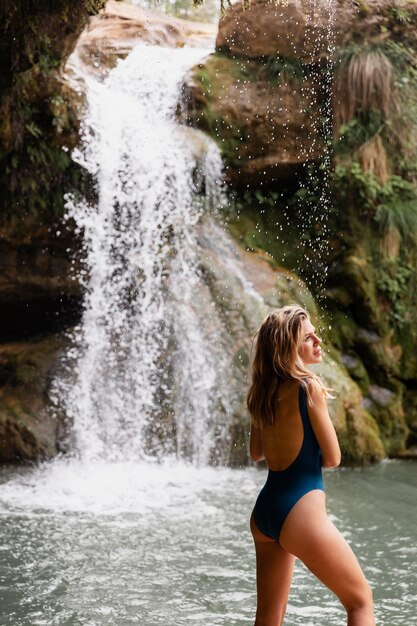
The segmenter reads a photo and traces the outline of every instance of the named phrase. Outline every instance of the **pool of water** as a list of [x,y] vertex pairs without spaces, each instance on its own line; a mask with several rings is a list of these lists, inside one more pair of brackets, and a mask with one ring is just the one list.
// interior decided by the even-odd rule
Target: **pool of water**
[[[254,469],[197,468],[176,462],[156,463],[114,463],[60,460],[32,468],[2,468],[0,474],[1,555],[0,566],[0,590],[1,624],[5,626],[79,626],[182,625],[227,626],[253,625],[255,611],[255,556],[248,524],[249,515],[258,491],[266,478],[265,470]],[[364,469],[342,469],[326,472],[325,478],[329,513],[356,553],[374,590],[377,623],[386,626],[417,625],[415,605],[417,593],[416,501],[417,487],[416,464],[403,461],[390,461]],[[344,613],[337,600],[300,562],[296,564],[285,624],[294,625],[338,626],[344,622]]]

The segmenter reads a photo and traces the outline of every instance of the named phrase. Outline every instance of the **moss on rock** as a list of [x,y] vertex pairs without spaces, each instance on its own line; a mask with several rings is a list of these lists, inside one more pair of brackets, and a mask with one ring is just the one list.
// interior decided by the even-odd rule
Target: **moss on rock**
[[311,75],[303,81],[295,80],[292,74],[281,72],[279,80],[271,74],[271,65],[265,60],[252,60],[230,57],[217,53],[209,56],[206,61],[194,68],[189,77],[190,103],[188,114],[188,121],[207,131],[217,142],[225,159],[227,176],[237,186],[243,179],[245,184],[253,186],[289,178],[303,163],[317,160],[323,153],[323,146],[318,128],[309,124],[311,117],[318,114],[317,103],[310,98],[316,85]]
[[4,2],[0,11],[0,16],[5,24],[0,51],[1,66],[7,69],[2,72],[0,86],[0,170],[0,219],[5,222],[15,215],[23,219],[30,213],[39,216],[45,221],[50,221],[62,215],[64,207],[63,192],[71,190],[79,184],[80,175],[78,167],[71,161],[69,152],[77,140],[79,124],[74,106],[77,98],[61,78],[60,69],[70,53],[89,16],[99,10],[104,4],[104,0],[66,0],[60,3],[25,1],[21,0],[17,2]]

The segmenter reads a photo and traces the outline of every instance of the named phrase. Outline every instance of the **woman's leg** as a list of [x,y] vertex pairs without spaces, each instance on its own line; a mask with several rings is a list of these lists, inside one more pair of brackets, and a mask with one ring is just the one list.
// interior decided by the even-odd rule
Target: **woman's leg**
[[372,593],[359,564],[351,548],[327,516],[325,505],[325,495],[323,491],[315,490],[308,493],[299,500],[287,516],[280,534],[280,543],[284,549],[301,559],[310,570],[330,589],[338,596],[348,614],[348,626],[375,626],[372,597]]
[[281,626],[285,614],[294,565],[295,557],[282,548],[277,542],[266,536],[257,529],[252,516],[250,523],[251,531],[254,539],[256,552],[257,600],[257,608],[255,626]]

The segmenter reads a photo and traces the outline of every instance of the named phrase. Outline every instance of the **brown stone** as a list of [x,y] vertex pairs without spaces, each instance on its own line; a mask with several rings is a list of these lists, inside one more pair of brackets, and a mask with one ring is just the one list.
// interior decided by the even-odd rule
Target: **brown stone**
[[39,224],[38,220],[27,217],[24,222],[10,221],[0,227],[0,340],[29,337],[41,332],[48,332],[55,329],[64,328],[78,318],[82,294],[82,290],[72,271],[76,262],[74,252],[79,246],[78,240],[72,229],[64,224]]
[[328,55],[328,35],[332,23],[331,4],[324,0],[320,0],[314,3],[309,0],[291,0],[287,3],[280,3],[268,0],[254,0],[246,8],[239,2],[231,7],[220,21],[216,44],[216,49],[222,53],[254,59],[278,54],[285,58],[301,60],[306,63],[310,63]]
[[237,186],[243,184],[256,186],[290,178],[304,163],[321,159],[323,148],[319,133],[319,123],[312,123],[312,119],[318,119],[318,108],[311,78],[293,80],[284,74],[279,81],[268,76],[264,64],[254,61],[233,60],[218,54],[210,56],[205,63],[196,68],[188,83],[191,92],[189,118],[196,125],[209,132],[218,143],[226,162],[229,182]]
[[20,460],[33,460],[52,457],[57,453],[59,436],[62,432],[62,420],[52,414],[49,393],[50,383],[66,341],[62,336],[54,335],[37,341],[8,343],[0,345],[0,462],[14,462]]
[[400,39],[415,39],[415,32],[410,21],[417,25],[417,5],[412,1],[401,3],[401,11],[407,15],[407,19],[396,18],[392,10],[393,4],[388,0],[369,0],[365,3],[342,0],[332,3],[327,0],[251,0],[248,6],[240,2],[235,4],[228,10],[220,21],[215,49],[231,56],[237,56],[251,59],[279,55],[288,59],[297,59],[307,63],[312,63],[328,57],[333,46],[347,46],[351,41],[357,44],[370,43],[385,39],[388,28]]

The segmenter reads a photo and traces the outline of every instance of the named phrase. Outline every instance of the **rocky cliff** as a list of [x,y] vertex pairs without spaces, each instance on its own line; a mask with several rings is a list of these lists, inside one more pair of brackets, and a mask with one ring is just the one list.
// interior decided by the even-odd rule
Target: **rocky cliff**
[[0,61],[2,69],[0,77],[0,274],[0,456],[1,460],[33,459],[56,454],[59,425],[49,415],[49,384],[65,342],[62,331],[76,320],[80,313],[81,291],[71,273],[74,261],[68,250],[76,251],[77,243],[70,225],[61,223],[64,207],[63,193],[81,185],[81,177],[69,154],[78,137],[77,98],[63,78],[62,67],[90,16],[102,7],[103,1],[37,2],[30,1],[2,2],[0,13],[2,32],[0,47]]
[[363,407],[378,425],[386,454],[400,454],[417,443],[416,388],[416,277],[417,203],[415,165],[416,161],[417,5],[411,2],[338,2],[332,7],[326,2],[291,2],[278,4],[264,0],[255,0],[248,5],[236,4],[220,20],[215,53],[189,77],[190,101],[189,120],[215,137],[226,161],[229,181],[237,189],[235,214],[230,217],[229,227],[246,248],[266,250],[278,264],[283,263],[303,276],[318,299],[331,330],[327,337],[339,351],[339,359],[361,390]]
[[[297,301],[311,310],[329,349],[323,376],[340,391],[331,411],[342,443],[345,463],[361,463],[403,452],[416,434],[417,402],[414,386],[416,362],[412,348],[415,337],[414,219],[413,124],[415,6],[391,3],[339,3],[335,16],[328,13],[328,3],[290,2],[285,6],[258,0],[244,10],[237,4],[221,18],[216,51],[187,81],[190,97],[188,120],[213,135],[223,151],[228,178],[237,191],[227,225],[238,244],[236,254],[267,308]],[[9,7],[6,38],[0,53],[13,69],[2,84],[2,157],[3,225],[0,235],[2,337],[0,364],[0,457],[4,460],[49,456],[58,452],[61,426],[51,417],[49,384],[67,340],[63,331],[80,316],[81,288],[72,278],[73,252],[79,245],[70,225],[62,225],[62,192],[74,188],[90,193],[68,155],[77,140],[78,126],[74,96],[60,74],[61,63],[74,45],[89,12],[96,12],[101,3],[79,3],[70,16],[61,2],[59,10],[46,4],[31,6],[33,18],[17,26],[15,9]],[[133,7],[112,2],[91,22],[79,41],[79,52],[95,71],[106,73],[117,57],[126,55],[136,37],[166,45],[181,45],[191,37],[200,42],[211,35],[208,28],[158,18]],[[244,389],[248,361],[249,339],[264,309],[244,313],[239,308],[240,291],[232,292],[233,278],[216,253],[209,223],[201,229],[202,271],[215,301],[224,303],[225,324],[234,341],[235,367]],[[246,462],[247,417],[242,406],[232,427],[231,463]],[[361,76],[363,91],[357,86],[353,105],[341,89],[351,75]],[[392,77],[392,97],[388,104],[377,87],[381,74]],[[329,131],[328,116],[332,72],[334,125]],[[26,42],[18,53],[10,44],[17,35]],[[398,133],[398,116],[407,121],[407,133]],[[374,84],[375,99],[367,100],[367,84]],[[394,51],[402,63],[394,72]],[[327,50],[335,46],[334,67]],[[328,148],[330,130],[333,134],[331,154]],[[322,246],[329,237],[329,250]]]

